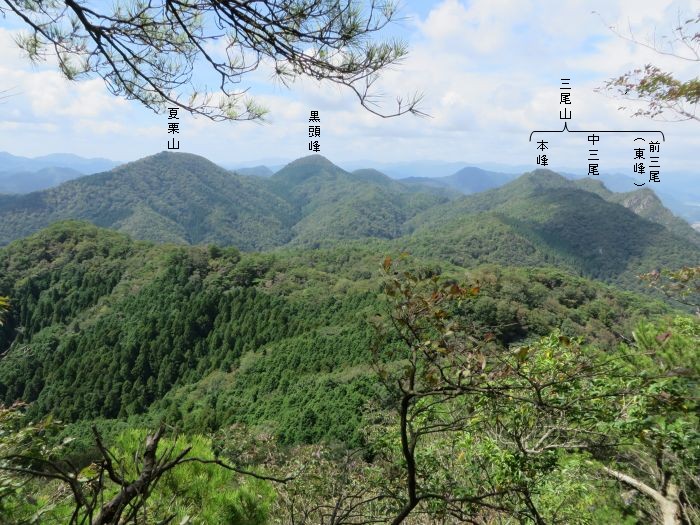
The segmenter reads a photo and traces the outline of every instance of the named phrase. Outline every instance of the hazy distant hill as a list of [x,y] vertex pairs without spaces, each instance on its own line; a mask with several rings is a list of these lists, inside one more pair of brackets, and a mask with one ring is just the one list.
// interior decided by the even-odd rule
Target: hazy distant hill
[[236,173],[240,175],[251,176],[268,177],[272,176],[274,172],[269,167],[262,165],[258,166],[238,168],[232,170]]
[[345,169],[351,171],[364,168],[368,166],[372,166],[394,179],[402,180],[406,178],[431,178],[448,176],[465,167],[466,162],[452,162],[437,160],[423,160],[392,162],[377,162],[359,159],[341,163]]
[[4,152],[0,152],[0,193],[27,193],[49,188],[82,175],[106,171],[116,167],[120,163],[102,158],[85,158],[70,154],[54,154],[33,158],[20,157]]
[[466,167],[451,175],[442,177],[412,177],[401,179],[401,183],[415,185],[425,185],[438,188],[448,188],[459,192],[465,195],[484,191],[501,186],[517,178],[517,175],[488,171],[475,167]]
[[120,163],[112,160],[101,158],[86,158],[75,155],[61,153],[53,154],[32,158],[17,156],[4,152],[0,152],[0,171],[28,171],[32,172],[47,168],[61,167],[65,168],[69,168],[84,174],[94,173],[111,169],[119,165]]
[[55,167],[47,167],[34,172],[26,171],[0,171],[0,193],[27,193],[44,189],[59,185],[64,182],[80,177],[84,174],[71,168]]

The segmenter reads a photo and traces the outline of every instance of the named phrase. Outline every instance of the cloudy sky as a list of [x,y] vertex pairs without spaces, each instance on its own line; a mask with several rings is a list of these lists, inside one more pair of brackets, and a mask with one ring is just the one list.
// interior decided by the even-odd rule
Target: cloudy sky
[[[662,170],[695,171],[700,147],[699,122],[661,123],[630,117],[631,111],[619,111],[621,102],[594,91],[607,79],[651,61],[685,78],[697,77],[700,64],[661,56],[615,35],[609,26],[628,36],[630,30],[641,40],[667,33],[682,17],[700,11],[700,0],[405,0],[401,3],[403,20],[390,30],[408,42],[411,54],[401,66],[383,76],[379,88],[389,99],[418,91],[425,94],[422,108],[431,118],[402,117],[384,120],[363,110],[349,91],[314,81],[299,81],[289,89],[269,82],[269,73],[261,70],[248,77],[251,94],[270,110],[268,123],[214,123],[202,118],[181,117],[180,150],[200,154],[220,163],[234,165],[264,159],[293,159],[308,154],[308,117],[311,109],[321,112],[321,153],[336,162],[359,160],[389,162],[435,159],[475,164],[494,163],[535,166],[536,143],[527,141],[531,131],[561,129],[559,98],[560,78],[570,78],[572,98],[570,129],[586,130],[663,130],[667,136],[661,152]],[[51,63],[31,65],[12,42],[21,25],[9,16],[0,22],[0,89],[8,89],[14,94],[0,105],[0,149],[17,155],[32,156],[63,152],[128,161],[167,149],[167,116],[155,115],[135,102],[117,99],[108,94],[100,78],[73,83],[63,80]],[[550,168],[585,169],[589,148],[584,134],[549,136]],[[602,166],[630,171],[633,134],[606,134],[599,145]]]

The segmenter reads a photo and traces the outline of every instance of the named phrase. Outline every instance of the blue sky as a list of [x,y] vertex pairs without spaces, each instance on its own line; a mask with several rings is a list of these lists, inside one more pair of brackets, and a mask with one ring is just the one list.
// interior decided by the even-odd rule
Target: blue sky
[[[308,154],[308,111],[319,110],[321,117],[321,153],[336,162],[366,159],[368,163],[436,159],[477,164],[494,162],[535,167],[537,151],[527,138],[533,129],[560,129],[559,108],[560,78],[571,78],[573,116],[570,127],[578,129],[662,129],[667,135],[661,151],[662,170],[696,172],[700,138],[700,122],[658,123],[630,117],[631,111],[618,111],[621,102],[593,91],[609,78],[651,61],[685,78],[697,77],[698,64],[660,56],[616,36],[607,26],[614,25],[623,33],[632,29],[642,41],[655,31],[664,33],[681,15],[700,12],[700,0],[477,0],[403,1],[401,15],[407,18],[390,30],[407,41],[411,51],[404,64],[382,76],[380,88],[390,99],[417,91],[426,94],[422,109],[432,116],[424,120],[410,116],[383,120],[363,110],[349,91],[331,85],[308,80],[298,81],[289,89],[269,83],[269,72],[261,69],[248,77],[251,94],[270,110],[269,123],[216,123],[183,115],[181,119],[180,150],[195,153],[225,164],[246,164],[261,159],[293,159]],[[19,26],[14,19],[0,20],[0,89],[10,89],[15,95],[0,105],[0,150],[31,157],[59,151],[128,161],[167,149],[167,116],[155,115],[135,102],[112,98],[99,78],[73,83],[61,79],[53,64],[32,65],[22,57],[12,40]],[[587,164],[588,146],[580,136],[552,136],[549,167],[556,169],[583,169]],[[632,136],[609,136],[600,146],[601,167],[611,170],[631,171]]]

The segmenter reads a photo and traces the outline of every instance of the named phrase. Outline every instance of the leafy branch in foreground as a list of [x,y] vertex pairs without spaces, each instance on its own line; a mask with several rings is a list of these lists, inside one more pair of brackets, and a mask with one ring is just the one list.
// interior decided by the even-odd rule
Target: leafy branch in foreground
[[605,473],[640,494],[647,503],[639,505],[647,516],[647,521],[657,521],[669,525],[696,523],[700,517],[700,481],[697,475],[697,466],[700,462],[700,406],[700,360],[696,350],[700,347],[700,319],[678,316],[670,322],[640,323],[634,331],[636,358],[628,367],[639,377],[631,380],[632,394],[620,400],[624,409],[620,417],[606,426],[606,432],[617,436],[622,445],[597,456]]
[[639,276],[642,281],[648,283],[648,286],[661,292],[669,298],[677,302],[694,308],[697,315],[700,316],[700,266],[694,267],[684,267],[678,270],[669,270],[665,269],[653,271]]
[[[164,426],[142,438],[141,434],[132,432],[121,438],[122,450],[108,448],[96,427],[92,426],[94,458],[88,465],[77,464],[66,455],[64,448],[72,439],[55,440],[63,425],[49,418],[36,424],[21,422],[24,405],[0,408],[0,471],[12,477],[1,477],[8,496],[11,488],[15,488],[13,496],[18,497],[22,485],[32,480],[57,484],[53,504],[40,506],[34,517],[45,515],[72,525],[102,525],[122,523],[141,523],[142,517],[148,515],[158,523],[170,523],[177,518],[191,520],[173,504],[182,499],[198,500],[200,519],[231,522],[240,522],[246,515],[258,517],[249,523],[262,523],[272,494],[265,482],[287,483],[294,477],[279,478],[240,468],[213,456],[201,439],[189,438],[186,444],[175,435],[166,439]],[[205,471],[209,466],[249,478],[258,483],[247,502],[235,479]],[[210,478],[215,486],[206,488],[207,494],[197,495],[197,479]],[[189,468],[183,480],[174,474]],[[184,508],[191,509],[191,505],[185,501]],[[6,518],[16,517],[11,513]]]
[[[385,117],[408,113],[423,115],[418,108],[421,96],[416,95],[406,100],[398,97],[396,111],[387,113],[380,108],[373,86],[381,72],[399,63],[408,54],[405,43],[395,40],[376,41],[372,38],[396,18],[397,7],[392,1],[320,0],[259,0],[244,2],[228,0],[172,0],[117,2],[112,5],[73,0],[57,1],[1,0],[0,14],[15,14],[30,30],[16,41],[33,62],[51,56],[56,59],[64,77],[75,80],[95,75],[101,76],[112,94],[135,100],[156,112],[172,105],[213,120],[260,120],[268,111],[248,96],[249,88],[239,87],[244,77],[265,63],[271,67],[274,78],[287,85],[301,77],[327,81],[350,89],[369,112]],[[218,87],[213,90],[194,78],[203,71],[213,75]]]
[[539,502],[543,482],[557,471],[560,452],[603,450],[619,445],[600,428],[602,423],[615,420],[620,414],[618,399],[629,394],[627,381],[630,377],[623,366],[627,354],[608,355],[558,334],[527,345],[504,349],[493,333],[479,329],[465,314],[467,305],[480,293],[480,285],[465,286],[429,270],[411,270],[387,257],[384,264],[385,292],[391,305],[388,315],[375,323],[382,336],[375,350],[375,365],[386,392],[386,403],[393,408],[392,433],[379,432],[374,441],[375,452],[396,474],[384,478],[401,481],[398,485],[389,482],[381,491],[392,504],[393,514],[385,521],[396,525],[418,515],[448,523],[481,523],[485,521],[512,518],[540,524],[561,519],[559,515],[571,510],[571,502],[564,502],[557,508],[542,508]]
[[236,458],[238,464],[258,468],[264,468],[266,472],[295,472],[295,477],[286,483],[277,485],[276,498],[272,506],[270,523],[282,525],[329,525],[385,523],[387,512],[384,494],[379,490],[386,472],[379,461],[368,461],[365,455],[368,451],[361,449],[349,450],[344,447],[325,444],[303,445],[290,448],[280,447],[272,435],[264,432],[252,432],[241,425],[235,425],[218,433],[215,441],[222,446],[217,452],[229,460]]
[[[675,115],[677,120],[693,120],[700,121],[700,117],[697,113],[697,106],[700,101],[700,77],[682,80],[675,75],[651,64],[626,72],[618,77],[609,80],[598,90],[613,93],[616,97],[645,103],[645,107],[636,110],[633,116],[641,116],[654,119],[670,113]],[[659,54],[673,57],[681,61],[692,62],[700,62],[700,13],[683,21],[679,20],[672,30],[672,36],[660,43],[655,39],[650,42],[641,42],[632,34],[628,37],[611,28],[615,34],[638,45],[651,49]]]

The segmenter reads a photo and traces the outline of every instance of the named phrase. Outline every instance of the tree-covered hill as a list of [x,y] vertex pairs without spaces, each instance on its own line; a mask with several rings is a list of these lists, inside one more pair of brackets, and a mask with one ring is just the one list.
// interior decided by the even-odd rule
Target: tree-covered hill
[[0,204],[0,242],[4,243],[32,232],[57,220],[66,219],[86,219],[98,225],[123,231],[137,238],[162,242],[199,243],[213,241],[249,249],[272,247],[288,241],[288,225],[294,212],[286,202],[245,178],[232,174],[201,157],[187,154],[160,153],[119,167],[107,172],[80,178],[51,189],[20,196],[4,197]]
[[387,239],[399,237],[404,231],[404,223],[416,214],[444,202],[447,198],[427,188],[420,191],[405,186],[374,170],[360,170],[350,173],[339,168],[320,155],[314,155],[294,161],[268,179],[270,189],[290,203],[297,211],[298,220],[293,227],[293,239],[291,244],[309,246],[329,245],[335,241],[369,237]]
[[[122,418],[151,411],[196,431],[238,421],[269,425],[286,442],[329,439],[356,443],[360,439],[359,419],[374,382],[368,379],[373,332],[368,320],[381,309],[379,268],[383,255],[394,249],[389,241],[358,241],[323,250],[290,249],[272,254],[242,254],[231,248],[152,245],[83,222],[62,222],[0,250],[0,296],[11,297],[10,311],[0,335],[0,402],[11,403],[19,399],[32,403],[32,414],[52,414],[67,421],[101,418]],[[486,266],[470,270],[470,278],[480,281],[482,292],[467,313],[481,332],[490,332],[506,344],[537,337],[557,328],[571,336],[583,334],[591,341],[612,346],[629,331],[633,319],[666,311],[667,306],[550,268],[517,269]],[[448,276],[464,278],[464,270],[425,258],[414,263],[440,269]]]
[[[594,192],[581,189],[578,184],[548,170],[538,170],[527,174],[500,188],[468,196],[431,209],[415,217],[410,223],[415,228],[413,236],[404,240],[404,246],[416,252],[444,256],[454,263],[467,266],[482,261],[519,265],[552,264],[586,276],[630,286],[637,282],[636,275],[660,267],[676,267],[699,264],[700,260],[700,235],[689,228],[681,228],[673,216],[659,211],[664,209],[656,199],[650,207],[624,206],[613,201],[627,202],[627,197],[607,196],[609,201],[599,195],[600,189]],[[632,194],[647,198],[647,192]]]
[[612,193],[592,180],[571,181],[551,171],[538,169],[498,188],[457,198],[444,189],[404,183],[369,169],[346,172],[318,154],[299,159],[269,177],[243,176],[226,171],[195,154],[161,153],[101,174],[84,177],[42,192],[13,196],[0,195],[0,245],[27,235],[60,219],[81,219],[126,233],[137,239],[184,244],[214,243],[247,251],[272,250],[287,246],[328,247],[354,240],[393,240],[392,246],[420,254],[445,257],[455,264],[468,267],[485,262],[528,266],[557,265],[580,275],[601,279],[630,287],[637,283],[636,275],[660,267],[678,267],[700,261],[700,234],[667,210],[649,189],[624,194]]
[[81,178],[51,189],[26,195],[0,196],[0,245],[63,219],[86,219],[97,225],[112,228],[146,240],[192,244],[215,242],[222,245],[233,245],[244,250],[261,250],[283,245],[291,241],[297,244],[316,244],[330,240],[367,237],[392,238],[401,234],[404,222],[417,213],[447,199],[429,190],[422,192],[409,189],[381,174],[377,177],[345,172],[322,157],[312,156],[292,163],[270,178],[236,175],[196,155],[163,152],[119,167],[111,171]]

